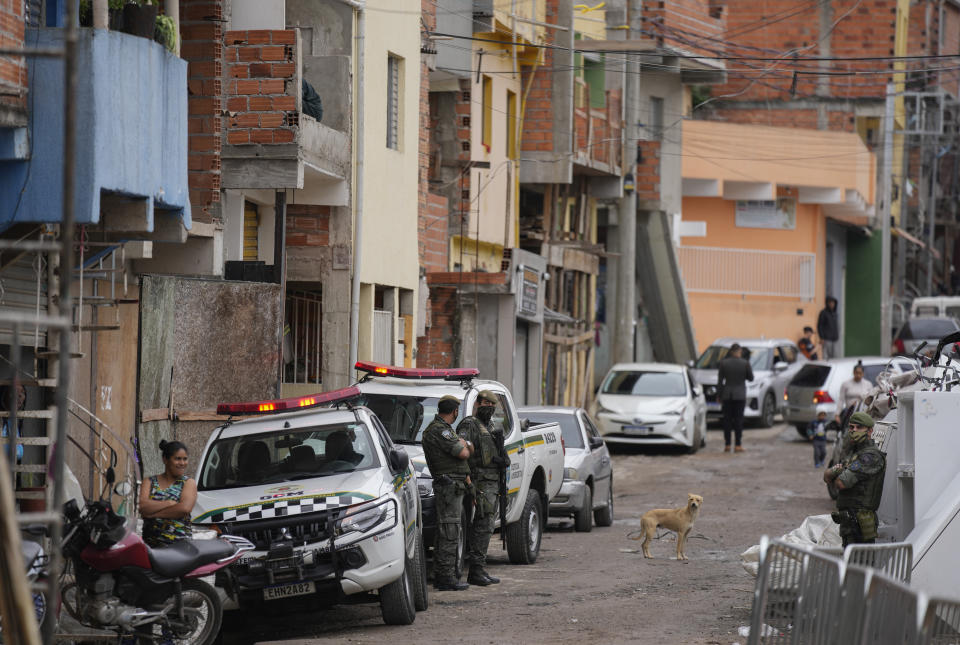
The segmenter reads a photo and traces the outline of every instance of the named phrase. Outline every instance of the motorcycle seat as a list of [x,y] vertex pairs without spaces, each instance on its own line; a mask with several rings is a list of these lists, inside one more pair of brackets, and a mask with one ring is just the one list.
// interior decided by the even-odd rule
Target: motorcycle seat
[[149,557],[153,571],[161,575],[172,578],[180,577],[199,567],[232,555],[235,551],[232,545],[222,539],[203,539],[199,540],[181,540],[167,546],[149,549]]

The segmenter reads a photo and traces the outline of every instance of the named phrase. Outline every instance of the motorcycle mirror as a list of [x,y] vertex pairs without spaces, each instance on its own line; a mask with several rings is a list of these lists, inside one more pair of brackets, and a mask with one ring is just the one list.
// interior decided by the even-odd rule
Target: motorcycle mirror
[[114,489],[114,493],[122,497],[128,497],[132,492],[133,488],[129,481],[123,481],[118,484]]
[[107,484],[112,486],[116,479],[115,472],[112,466],[108,467],[105,473],[105,477]]

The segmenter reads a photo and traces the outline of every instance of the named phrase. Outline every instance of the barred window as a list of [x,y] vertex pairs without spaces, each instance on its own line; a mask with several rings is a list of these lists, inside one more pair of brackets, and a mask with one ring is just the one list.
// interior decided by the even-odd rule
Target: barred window
[[399,150],[400,106],[400,92],[401,58],[393,55],[388,55],[387,78],[388,83],[387,94],[387,138],[386,143],[387,147],[395,150]]

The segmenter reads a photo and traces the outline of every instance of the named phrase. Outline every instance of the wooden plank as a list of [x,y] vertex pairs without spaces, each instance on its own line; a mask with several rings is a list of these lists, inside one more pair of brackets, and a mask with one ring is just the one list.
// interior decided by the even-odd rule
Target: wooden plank
[[[45,445],[52,445],[54,441],[54,437],[39,437],[18,437],[17,444],[38,446]],[[0,437],[0,445],[4,445],[10,443],[10,439],[5,437]]]
[[571,346],[594,340],[594,331],[587,331],[575,336],[562,336],[554,334],[544,334],[544,341],[555,345],[566,346]]
[[175,420],[180,421],[226,421],[230,419],[231,415],[220,415],[216,414],[215,410],[183,411],[174,411],[174,416]]
[[555,184],[548,184],[545,191],[544,198],[543,224],[544,236],[545,241],[552,239],[552,235],[553,213],[555,209]]
[[146,409],[140,411],[140,421],[143,423],[154,421],[167,420],[170,418],[170,411],[166,408],[159,409]]
[[[46,410],[23,410],[17,411],[16,416],[21,419],[54,419],[57,411],[53,409],[48,409]],[[0,411],[0,418],[6,418],[10,416],[10,411]]]

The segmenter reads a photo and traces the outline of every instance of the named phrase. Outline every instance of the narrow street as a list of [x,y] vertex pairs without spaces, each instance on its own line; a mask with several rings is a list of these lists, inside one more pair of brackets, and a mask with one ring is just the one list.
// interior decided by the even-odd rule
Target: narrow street
[[[742,454],[723,454],[721,431],[711,429],[707,448],[692,456],[666,449],[620,450],[614,457],[616,520],[613,527],[575,534],[571,524],[551,521],[539,557],[535,566],[510,566],[498,542],[491,543],[491,573],[503,580],[499,585],[460,592],[432,592],[430,609],[419,614],[413,627],[384,627],[377,606],[340,607],[313,617],[290,616],[265,622],[258,618],[239,625],[233,616],[226,618],[224,643],[303,643],[324,642],[379,643],[394,638],[424,643],[475,642],[573,643],[606,642],[726,644],[743,641],[736,628],[748,624],[753,580],[742,568],[739,555],[765,533],[776,537],[799,525],[805,516],[829,512],[831,506],[817,471],[812,468],[812,448],[791,427],[780,424],[769,430],[747,430]],[[650,508],[680,506],[690,492],[704,495],[703,509],[687,546],[688,562],[674,561],[673,533],[663,535],[650,546],[656,559],[644,560],[638,543],[626,537],[639,528],[641,515]]]

